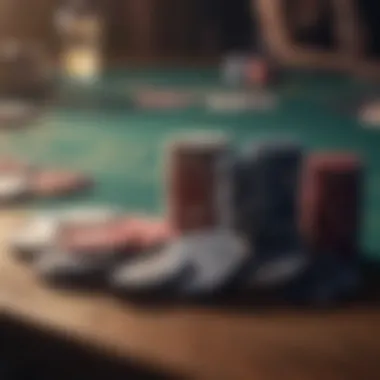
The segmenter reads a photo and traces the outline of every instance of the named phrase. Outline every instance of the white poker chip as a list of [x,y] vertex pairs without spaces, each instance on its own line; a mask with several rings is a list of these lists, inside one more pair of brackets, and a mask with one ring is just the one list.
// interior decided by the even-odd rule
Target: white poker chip
[[187,257],[194,271],[193,275],[183,286],[182,291],[184,294],[193,295],[212,293],[225,285],[239,271],[249,254],[248,247],[245,242],[232,231],[224,230],[215,230],[206,232],[198,233],[183,238],[178,254]]
[[57,218],[52,215],[43,215],[33,218],[31,218],[11,240],[11,246],[16,255],[25,260],[32,261],[40,254],[51,246],[52,246],[57,236],[59,227],[59,222]]
[[178,249],[178,245],[175,244],[169,248],[166,248],[154,254],[135,260],[120,267],[110,276],[110,282],[111,286],[117,289],[135,292],[140,291],[154,290],[170,282],[178,276],[185,268],[187,264],[187,259],[179,254]]
[[14,174],[15,175],[8,174],[10,175],[6,175],[0,176],[0,202],[10,202],[19,198],[27,193],[28,187],[27,180],[25,176],[21,174],[20,175]]
[[250,286],[261,288],[268,288],[280,286],[287,283],[295,278],[309,267],[310,261],[306,255],[301,252],[292,252],[282,255],[277,258],[269,259],[263,263],[259,264],[250,280]]

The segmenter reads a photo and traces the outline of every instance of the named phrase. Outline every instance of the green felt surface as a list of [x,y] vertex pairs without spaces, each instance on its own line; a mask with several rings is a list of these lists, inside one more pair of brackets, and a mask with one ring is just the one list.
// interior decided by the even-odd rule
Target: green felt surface
[[347,150],[359,153],[366,163],[367,175],[365,184],[363,244],[367,250],[380,254],[380,131],[363,128],[349,112],[335,112],[331,105],[342,103],[354,94],[358,96],[373,91],[370,85],[359,83],[337,76],[299,73],[289,74],[274,92],[279,96],[279,106],[271,112],[247,112],[232,114],[216,114],[197,106],[185,111],[160,112],[131,110],[128,106],[129,95],[139,86],[152,85],[193,90],[198,94],[200,101],[207,92],[223,90],[216,70],[197,69],[189,70],[175,68],[164,70],[124,70],[107,73],[101,81],[89,85],[64,83],[60,90],[60,101],[35,123],[35,128],[28,128],[18,132],[3,132],[0,141],[0,151],[7,153],[13,153],[39,163],[51,166],[60,166],[84,170],[94,175],[98,182],[94,191],[86,197],[55,202],[61,205],[78,202],[109,204],[129,209],[160,213],[165,211],[164,186],[164,150],[167,139],[180,132],[207,130],[223,131],[230,135],[237,147],[252,140],[266,138],[289,137],[299,139],[309,151],[330,149]]

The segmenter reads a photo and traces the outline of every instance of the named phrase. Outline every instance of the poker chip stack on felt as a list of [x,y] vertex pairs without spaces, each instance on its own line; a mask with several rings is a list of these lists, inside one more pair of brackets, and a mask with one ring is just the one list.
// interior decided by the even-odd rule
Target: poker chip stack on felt
[[243,234],[250,243],[251,249],[255,254],[255,259],[251,268],[247,268],[249,284],[266,286],[278,284],[294,276],[305,266],[307,261],[305,252],[301,249],[297,223],[297,201],[299,192],[300,172],[303,160],[303,149],[296,143],[280,141],[254,145],[248,148],[243,156],[237,159],[234,170],[236,183],[234,200],[236,228]]
[[[168,209],[171,223],[176,230],[184,234],[209,228],[215,228],[226,222],[228,215],[228,202],[220,202],[222,183],[225,188],[227,184],[224,176],[228,175],[227,168],[224,164],[229,151],[229,144],[224,136],[216,135],[197,135],[173,141],[169,146],[168,159]],[[225,193],[224,197],[229,196]]]
[[305,168],[301,214],[301,226],[305,240],[312,251],[322,253],[333,253],[349,257],[358,253],[358,242],[360,223],[360,202],[363,168],[361,161],[356,155],[348,153],[319,153],[311,155]]
[[238,227],[248,236],[260,252],[273,249],[273,245],[286,246],[291,246],[297,243],[297,202],[300,179],[300,172],[303,159],[302,147],[292,142],[270,142],[250,146],[238,161],[235,168],[237,179],[236,194]]

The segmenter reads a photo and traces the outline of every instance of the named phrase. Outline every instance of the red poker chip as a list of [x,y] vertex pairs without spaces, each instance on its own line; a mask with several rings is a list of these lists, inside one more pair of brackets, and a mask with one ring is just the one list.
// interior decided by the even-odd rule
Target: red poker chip
[[86,176],[82,174],[68,171],[53,170],[51,171],[42,171],[33,175],[30,181],[30,190],[34,195],[42,197],[51,197],[74,193],[79,192],[90,187],[92,185],[92,181]]

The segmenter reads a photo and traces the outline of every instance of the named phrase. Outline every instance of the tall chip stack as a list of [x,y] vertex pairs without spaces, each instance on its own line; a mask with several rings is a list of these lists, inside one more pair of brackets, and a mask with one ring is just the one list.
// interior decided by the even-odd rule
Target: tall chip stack
[[282,141],[278,142],[273,141],[256,145],[248,150],[246,155],[240,159],[240,164],[235,165],[234,173],[237,182],[235,194],[235,205],[237,226],[248,238],[254,247],[257,254],[267,255],[272,251],[295,249],[299,244],[297,222],[297,203],[299,187],[299,178],[300,170],[303,160],[303,149],[295,143]]
[[330,253],[351,256],[357,254],[360,224],[360,204],[363,166],[359,158],[355,155],[347,153],[332,153],[324,154],[312,154],[305,166],[300,223],[304,238],[310,249],[315,252],[324,253]]
[[226,193],[222,194],[221,189],[227,190],[228,181],[222,176],[227,175],[224,164],[226,156],[229,150],[228,140],[224,136],[216,135],[195,135],[173,141],[170,145],[169,152],[168,205],[171,224],[179,233],[188,233],[221,226],[226,224],[229,217],[229,204]]

